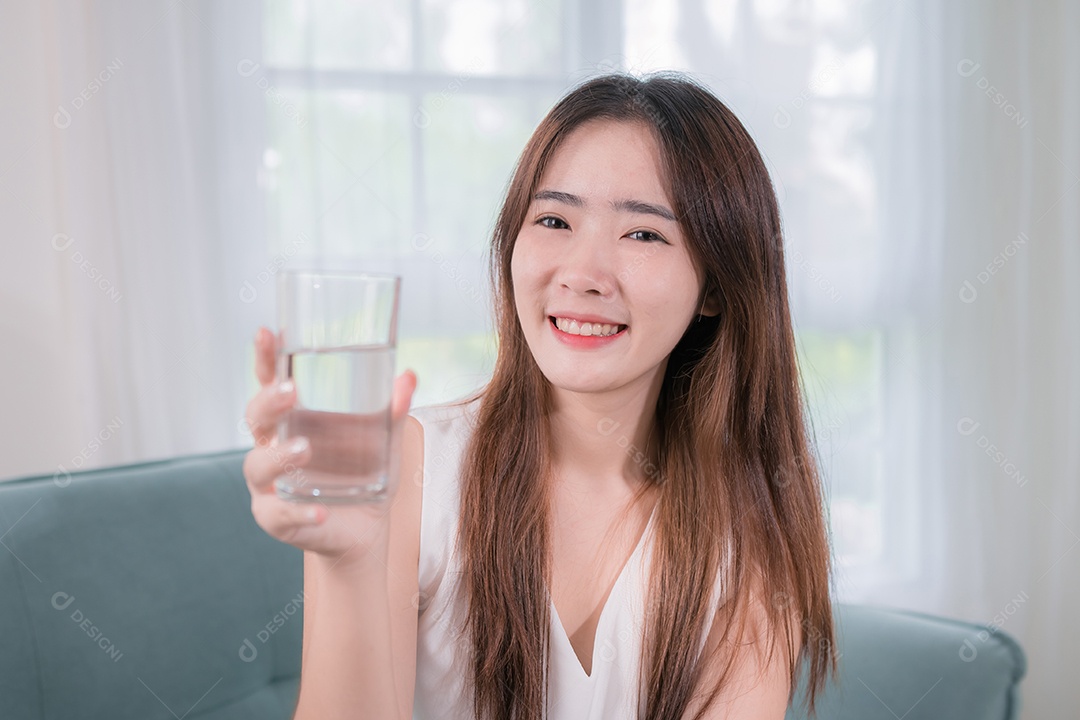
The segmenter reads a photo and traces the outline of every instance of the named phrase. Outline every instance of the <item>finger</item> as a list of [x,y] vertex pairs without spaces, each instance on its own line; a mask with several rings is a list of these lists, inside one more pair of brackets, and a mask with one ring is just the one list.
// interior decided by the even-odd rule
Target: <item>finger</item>
[[293,407],[296,401],[296,392],[294,384],[290,381],[278,384],[271,384],[264,387],[249,401],[245,413],[245,419],[249,429],[253,436],[257,445],[264,445],[272,439],[275,433],[277,425],[282,415]]
[[275,340],[272,332],[264,327],[260,327],[256,333],[255,342],[255,369],[257,378],[262,386],[267,386],[275,380]]
[[304,437],[295,437],[283,446],[279,446],[276,439],[263,446],[257,447],[247,453],[244,459],[243,472],[252,495],[273,493],[273,481],[284,475],[298,482],[303,481],[304,466],[310,461],[311,455],[310,442]]
[[390,448],[389,466],[388,470],[391,481],[391,493],[396,495],[396,489],[399,482],[398,475],[400,470],[402,446],[402,438],[405,428],[406,418],[410,407],[413,394],[417,384],[417,379],[414,371],[408,370],[395,379],[391,407],[392,426]]
[[396,378],[394,382],[391,417],[394,422],[401,422],[409,410],[413,394],[417,385],[417,379],[415,373],[411,370],[407,370]]
[[270,535],[286,542],[292,541],[300,530],[323,522],[329,515],[328,509],[320,504],[285,501],[273,494],[253,496],[252,505],[252,513],[259,525]]

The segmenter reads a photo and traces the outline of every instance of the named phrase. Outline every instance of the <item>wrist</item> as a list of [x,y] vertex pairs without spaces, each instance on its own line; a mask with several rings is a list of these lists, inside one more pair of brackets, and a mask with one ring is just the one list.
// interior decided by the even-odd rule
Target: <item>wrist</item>
[[374,528],[369,531],[369,536],[363,537],[344,551],[331,553],[312,551],[306,551],[319,575],[339,575],[362,574],[369,577],[372,573],[386,574],[388,570],[388,533]]

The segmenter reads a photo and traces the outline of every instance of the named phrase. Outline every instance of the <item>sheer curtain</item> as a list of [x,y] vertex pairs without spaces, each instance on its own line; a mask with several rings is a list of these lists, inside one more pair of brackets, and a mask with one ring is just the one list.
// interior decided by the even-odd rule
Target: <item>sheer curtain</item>
[[5,330],[5,400],[3,477],[30,472],[55,472],[240,446],[246,440],[237,423],[248,390],[250,331],[258,304],[242,302],[238,292],[266,261],[263,202],[254,181],[263,148],[262,91],[236,68],[244,59],[260,57],[259,3],[165,2],[5,3],[0,14],[8,70],[16,80],[4,95],[3,172],[6,265],[3,322]]
[[[1080,513],[1080,341],[1077,336],[1080,296],[1074,279],[1080,269],[1080,141],[1075,129],[1078,115],[1080,8],[1075,3],[1005,4],[910,2],[896,5],[882,47],[881,90],[893,103],[881,119],[883,232],[891,257],[882,279],[883,303],[905,303],[914,321],[909,345],[894,349],[891,366],[913,394],[895,405],[915,404],[911,431],[896,438],[894,453],[913,457],[909,474],[891,473],[889,483],[908,486],[917,521],[900,527],[891,542],[914,548],[907,582],[862,586],[857,593],[868,599],[978,620],[1019,637],[1031,662],[1024,688],[1023,718],[1070,717],[1080,702],[1074,679],[1080,660],[1080,624],[1071,610],[1080,604]],[[960,660],[978,661],[970,650]]]
[[1080,625],[1073,612],[1080,604],[1080,423],[1080,291],[1075,280],[1080,269],[1080,139],[1076,131],[1080,77],[1080,6],[1065,1],[1035,5],[1009,3],[991,13],[975,2],[943,5],[935,27],[942,37],[939,160],[945,187],[941,225],[933,230],[939,238],[941,277],[939,341],[928,358],[942,370],[938,391],[933,397],[934,440],[927,440],[927,507],[936,510],[933,550],[926,553],[936,595],[923,598],[921,604],[984,620],[1019,636],[1030,656],[1030,674],[1025,687],[1026,718],[1074,715],[1080,702],[1074,675],[1080,664]]

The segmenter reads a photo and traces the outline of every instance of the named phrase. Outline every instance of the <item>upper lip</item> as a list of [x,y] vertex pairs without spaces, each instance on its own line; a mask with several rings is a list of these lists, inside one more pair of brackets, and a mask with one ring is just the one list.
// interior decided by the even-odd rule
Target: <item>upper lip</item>
[[596,315],[586,314],[571,312],[552,311],[548,313],[550,317],[567,319],[576,321],[580,324],[589,323],[593,324],[620,325],[626,325],[623,323]]

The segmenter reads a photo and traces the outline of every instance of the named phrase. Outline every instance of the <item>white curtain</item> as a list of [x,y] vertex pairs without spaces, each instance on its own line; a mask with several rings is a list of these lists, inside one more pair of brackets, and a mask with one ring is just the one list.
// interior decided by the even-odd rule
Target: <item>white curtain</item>
[[254,317],[272,298],[245,304],[238,295],[245,279],[254,279],[267,257],[261,196],[254,182],[263,149],[262,91],[236,69],[239,63],[260,54],[259,3],[162,2],[8,3],[0,11],[6,71],[15,78],[13,91],[4,93],[5,207],[5,285],[13,291],[4,301],[5,355],[4,394],[12,411],[4,420],[2,474],[63,471],[240,446],[246,437],[238,425],[251,374],[249,350]]
[[922,441],[926,457],[920,465],[928,523],[922,539],[924,563],[934,592],[910,595],[921,607],[985,621],[1019,637],[1029,655],[1024,718],[1072,717],[1080,706],[1076,675],[1080,662],[1080,551],[1080,325],[1080,138],[1076,128],[1080,110],[1080,4],[1064,1],[1049,3],[1008,2],[991,9],[977,2],[926,4],[925,26],[910,26],[910,59],[923,48],[939,60],[922,85],[934,94],[923,124],[937,128],[921,149],[927,169],[940,168],[939,223],[919,223],[937,247],[938,279],[932,344],[926,346],[924,366],[936,369]]
[[584,75],[612,68],[689,70],[715,89],[746,123],[766,156],[783,206],[793,307],[831,505],[840,599],[906,607],[985,622],[1017,636],[1029,655],[1023,718],[1070,717],[1080,704],[1074,673],[1080,662],[1080,460],[1080,180],[1080,4],[1063,0],[1035,4],[874,0],[853,4],[631,0],[625,2],[381,4],[158,1],[139,3],[9,3],[0,8],[0,53],[9,83],[0,120],[0,210],[5,220],[1,324],[5,343],[0,475],[71,469],[241,446],[248,441],[237,422],[251,389],[251,331],[273,321],[270,276],[291,261],[380,265],[406,275],[399,364],[420,370],[422,403],[455,397],[481,382],[491,354],[482,257],[499,195],[525,138],[554,98]]
[[1080,112],[1080,7],[1075,3],[908,2],[879,4],[866,18],[875,25],[878,58],[874,141],[881,251],[877,265],[858,268],[874,278],[870,312],[886,327],[882,366],[884,549],[871,573],[839,573],[840,596],[980,621],[1018,637],[1029,656],[1022,718],[1073,717],[1080,702],[1075,676],[1080,663],[1080,625],[1073,611],[1080,601],[1080,381],[1080,291],[1075,280],[1080,270]]

